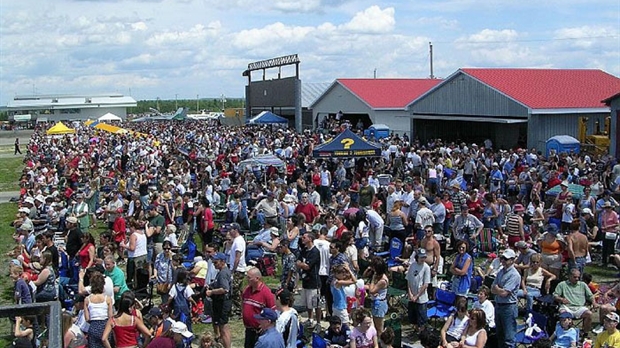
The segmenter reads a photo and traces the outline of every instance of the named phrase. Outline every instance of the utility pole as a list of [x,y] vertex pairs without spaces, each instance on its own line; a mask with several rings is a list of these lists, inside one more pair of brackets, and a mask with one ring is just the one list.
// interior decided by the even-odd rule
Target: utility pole
[[175,109],[179,110],[178,109],[178,94],[175,94]]
[[433,47],[432,42],[429,42],[429,47],[430,65],[430,79],[434,79],[435,78],[433,70]]
[[197,113],[199,113],[199,96],[197,93],[196,101],[197,105],[196,103],[197,107]]
[[375,67],[373,75],[375,80],[377,77],[377,70]]
[[156,110],[157,108],[158,112],[161,112],[160,109],[159,103],[160,99],[158,96],[156,99]]
[[225,107],[226,99],[224,94],[221,94],[221,99],[222,107],[221,109],[223,113],[225,109]]

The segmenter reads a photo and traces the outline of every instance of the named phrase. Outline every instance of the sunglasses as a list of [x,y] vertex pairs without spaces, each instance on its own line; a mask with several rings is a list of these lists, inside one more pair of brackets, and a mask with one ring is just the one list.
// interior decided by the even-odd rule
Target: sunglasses
[[531,261],[531,264],[538,264],[541,262],[537,261]]
[[163,248],[164,251],[169,250],[171,250],[171,248]]

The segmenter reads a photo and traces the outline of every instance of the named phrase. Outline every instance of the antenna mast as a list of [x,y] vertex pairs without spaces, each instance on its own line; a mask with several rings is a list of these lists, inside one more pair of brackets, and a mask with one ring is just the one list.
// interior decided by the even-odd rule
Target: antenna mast
[[430,66],[430,79],[434,79],[435,78],[433,70],[433,47],[432,42],[429,42],[429,48]]

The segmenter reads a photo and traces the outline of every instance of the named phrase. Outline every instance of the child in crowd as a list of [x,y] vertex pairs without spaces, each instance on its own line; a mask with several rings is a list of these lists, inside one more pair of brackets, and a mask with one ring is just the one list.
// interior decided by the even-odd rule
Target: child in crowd
[[572,327],[572,314],[568,312],[564,312],[560,314],[560,321],[556,325],[555,332],[551,335],[550,339],[556,347],[561,348],[565,348],[576,347],[578,340],[578,333],[576,328]]
[[15,341],[14,339],[13,346],[16,347],[36,347],[34,328],[33,326],[35,322],[35,317],[29,316],[22,317],[16,317],[16,323],[14,331]]
[[355,277],[348,267],[348,263],[343,265],[335,267],[333,271],[334,273],[334,279],[332,284],[330,284],[330,289],[332,293],[333,299],[332,311],[334,315],[339,317],[343,323],[350,323],[350,321],[347,309],[347,299],[344,287],[357,283]]

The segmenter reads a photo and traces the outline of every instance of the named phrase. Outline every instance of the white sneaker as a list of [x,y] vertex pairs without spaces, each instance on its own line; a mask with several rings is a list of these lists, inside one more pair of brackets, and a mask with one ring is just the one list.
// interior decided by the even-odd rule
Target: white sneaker
[[603,332],[604,331],[604,327],[601,325],[599,325],[599,326],[592,330],[592,332],[593,332],[598,335],[599,334]]

